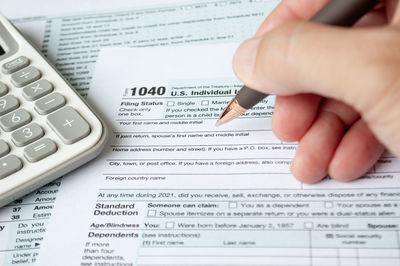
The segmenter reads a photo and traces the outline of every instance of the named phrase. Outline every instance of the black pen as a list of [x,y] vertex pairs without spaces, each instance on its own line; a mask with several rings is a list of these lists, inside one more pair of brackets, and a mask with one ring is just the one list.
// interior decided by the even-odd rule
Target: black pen
[[[313,22],[337,26],[350,27],[374,7],[378,4],[379,0],[332,0],[324,6],[321,10],[309,20]],[[265,94],[244,86],[241,89],[224,110],[217,121],[216,126],[226,123],[239,116],[247,110],[251,108],[269,95]]]

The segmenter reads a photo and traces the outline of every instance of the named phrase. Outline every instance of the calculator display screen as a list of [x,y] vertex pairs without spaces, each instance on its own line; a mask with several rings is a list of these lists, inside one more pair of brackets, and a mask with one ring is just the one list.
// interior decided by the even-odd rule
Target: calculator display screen
[[5,51],[1,45],[0,46],[0,56],[6,53],[5,52]]

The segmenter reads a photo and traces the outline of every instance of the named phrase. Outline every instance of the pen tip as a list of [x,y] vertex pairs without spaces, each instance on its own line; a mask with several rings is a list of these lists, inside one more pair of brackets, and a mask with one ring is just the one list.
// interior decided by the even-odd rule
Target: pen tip
[[220,120],[218,120],[215,125],[217,127],[223,124],[224,123]]

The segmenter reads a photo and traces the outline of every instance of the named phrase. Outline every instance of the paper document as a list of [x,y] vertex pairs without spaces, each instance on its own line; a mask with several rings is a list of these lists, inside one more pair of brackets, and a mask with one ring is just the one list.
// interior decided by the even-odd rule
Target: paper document
[[107,0],[74,0],[64,1],[42,0],[37,0],[33,1],[29,0],[19,0],[18,2],[10,0],[4,0],[3,3],[1,12],[6,16],[11,19],[24,17],[51,16],[69,13],[84,12],[91,11],[102,12],[106,10],[115,9],[119,8],[120,9],[124,8],[130,10],[136,7],[140,8],[157,5],[162,5],[174,3],[184,2],[184,0],[149,0],[145,1],[137,0],[115,0],[111,1]]
[[64,179],[60,189],[39,261],[41,265],[50,265],[55,261],[60,265],[316,265],[399,265],[400,257],[399,229],[400,163],[387,153],[364,178],[350,183],[342,183],[327,179],[317,185],[306,185],[296,181],[289,171],[290,164],[296,150],[296,144],[280,142],[270,130],[270,120],[273,110],[274,98],[270,97],[231,123],[215,128],[215,123],[221,111],[242,85],[234,76],[230,64],[236,44],[220,45],[207,46],[133,49],[125,48],[103,50],[99,57],[88,99],[109,123],[112,133],[110,144],[99,159]]
[[[4,12],[21,31],[28,38],[41,50],[72,85],[83,95],[87,95],[92,74],[100,48],[114,46],[163,46],[199,43],[208,43],[241,41],[251,37],[266,16],[280,2],[276,0],[256,1],[187,1],[183,1],[168,0],[142,1],[144,6],[138,6],[139,1],[79,1],[79,5],[74,5],[75,1],[32,1],[28,3],[8,1],[7,5],[3,4]],[[46,228],[51,216],[58,190],[61,183],[59,180],[14,203],[0,209],[0,265],[23,265],[34,264],[45,237]],[[106,10],[110,7],[118,10]],[[92,10],[83,14],[83,10]],[[153,5],[157,2],[163,5]],[[20,17],[27,15],[31,17]]]

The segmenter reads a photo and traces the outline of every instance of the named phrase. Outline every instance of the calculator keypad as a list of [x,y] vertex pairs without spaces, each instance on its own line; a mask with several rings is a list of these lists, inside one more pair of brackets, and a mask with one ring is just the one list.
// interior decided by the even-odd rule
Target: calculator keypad
[[35,102],[35,106],[34,107],[36,111],[40,114],[45,115],[65,105],[65,99],[61,94],[57,93],[53,93]]
[[0,140],[0,157],[2,157],[10,152],[10,150],[9,146],[4,140]]
[[2,69],[3,73],[8,74],[10,74],[23,68],[29,65],[29,61],[30,62],[28,58],[24,56],[21,56],[11,61],[4,64],[3,63]]
[[44,133],[42,129],[39,125],[35,123],[32,123],[24,127],[13,132],[11,135],[12,140],[16,146],[20,146],[18,147],[24,146],[42,137]]
[[62,140],[66,144],[72,144],[85,137],[90,133],[90,127],[88,123],[82,118],[80,114],[71,107],[67,106],[47,116],[47,121],[50,126],[57,134]]
[[0,82],[0,96],[4,96],[6,93],[7,95],[8,89],[7,85],[2,82]]
[[29,123],[31,120],[31,116],[29,112],[28,112],[24,109],[19,109],[17,110],[12,112],[0,118],[0,125],[3,130],[7,132],[13,131],[14,130]]
[[23,96],[26,100],[31,101],[33,101],[48,94],[53,90],[53,86],[49,81],[45,79],[42,79],[29,85],[23,88]]
[[27,160],[31,162],[35,162],[40,160],[56,152],[57,151],[57,147],[55,143],[51,140],[47,138],[38,141],[28,146],[24,149],[24,155]]
[[10,112],[18,108],[19,106],[19,102],[17,98],[11,95],[7,95],[1,98],[0,99],[0,116]]
[[41,75],[40,71],[36,68],[32,66],[29,66],[11,75],[11,82],[17,87],[22,87],[27,85],[37,80],[41,77]]
[[55,88],[51,82],[45,78],[41,79],[42,75],[41,71],[33,66],[30,66],[30,61],[26,56],[21,56],[2,65],[2,72],[10,77],[11,84],[21,89],[23,98],[19,98],[12,94],[7,94],[10,88],[4,83],[0,81],[0,128],[7,132],[11,132],[11,144],[1,139],[0,140],[0,179],[10,175],[20,170],[23,166],[22,160],[13,154],[9,154],[13,147],[24,147],[23,155],[30,164],[39,161],[56,152],[58,148],[55,142],[49,138],[42,138],[47,134],[41,125],[35,122],[31,123],[32,117],[28,110],[20,107],[20,102],[24,100],[34,102],[34,110],[40,115],[47,115],[47,123],[50,127],[66,145],[70,145],[84,138],[90,134],[91,128],[84,118],[73,108],[70,106],[63,107],[67,102],[64,96],[58,92],[52,92]]
[[16,172],[22,168],[22,162],[17,156],[13,155],[9,155],[1,159],[0,160],[0,179],[1,179]]

